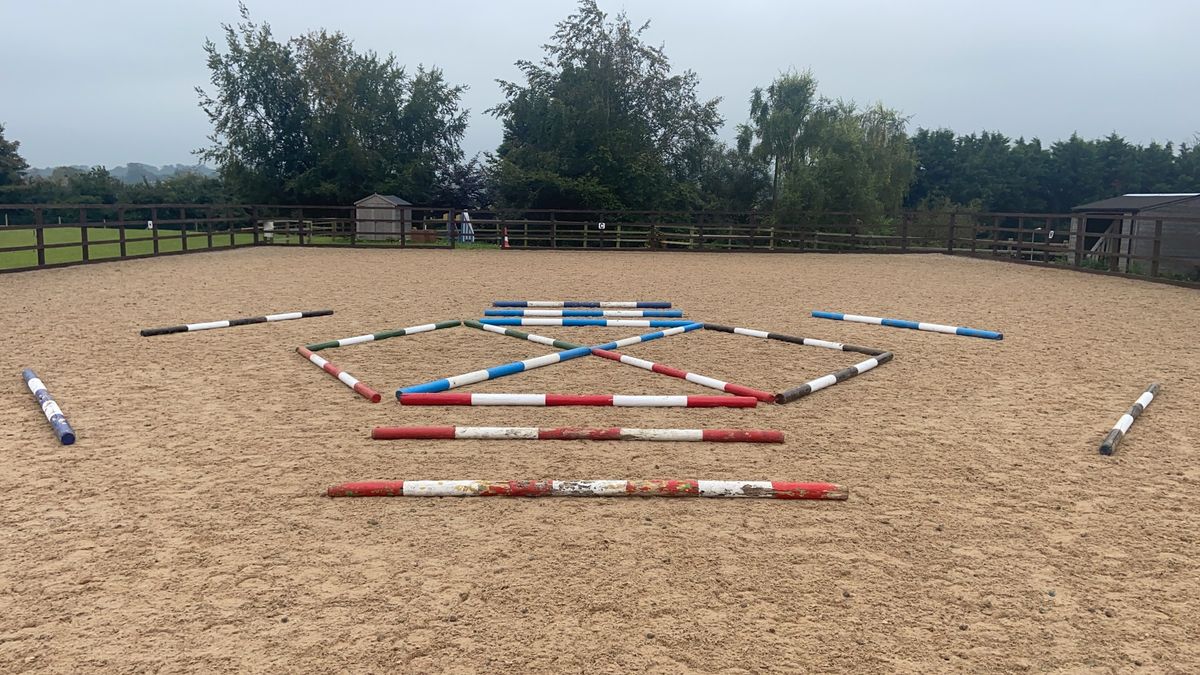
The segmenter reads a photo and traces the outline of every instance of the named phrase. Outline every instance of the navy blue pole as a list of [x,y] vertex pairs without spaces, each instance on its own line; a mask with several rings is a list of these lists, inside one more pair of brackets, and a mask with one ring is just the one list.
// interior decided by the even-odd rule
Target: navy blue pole
[[26,368],[21,372],[27,385],[37,400],[60,442],[64,445],[72,445],[76,439],[75,433],[67,421],[61,410],[42,382],[31,369]]

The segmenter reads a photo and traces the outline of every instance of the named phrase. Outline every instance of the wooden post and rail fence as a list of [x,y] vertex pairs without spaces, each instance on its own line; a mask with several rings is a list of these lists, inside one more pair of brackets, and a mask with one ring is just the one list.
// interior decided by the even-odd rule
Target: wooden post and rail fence
[[0,273],[106,261],[259,246],[452,249],[498,247],[506,234],[511,248],[604,251],[753,252],[776,253],[939,253],[1068,268],[1200,287],[1200,253],[1183,254],[1168,235],[1188,226],[1200,231],[1200,224],[1177,218],[1126,215],[907,211],[884,220],[848,213],[808,213],[784,221],[758,212],[606,211],[561,210],[481,211],[442,207],[412,207],[385,235],[357,220],[354,207],[290,205],[203,204],[0,204]]

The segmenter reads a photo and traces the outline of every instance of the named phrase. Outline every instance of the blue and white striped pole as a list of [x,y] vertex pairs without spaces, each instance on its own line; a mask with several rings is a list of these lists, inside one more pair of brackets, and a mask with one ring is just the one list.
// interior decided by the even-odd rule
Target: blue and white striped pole
[[76,435],[55,400],[50,394],[43,383],[31,369],[25,368],[22,372],[25,382],[42,408],[43,412],[59,440],[64,445],[72,445],[76,439]]
[[661,301],[553,301],[518,300],[514,301],[494,301],[492,306],[499,307],[532,308],[614,308],[637,309],[668,309],[672,307],[671,302]]
[[[591,354],[592,346],[582,346],[546,355],[510,363],[398,389],[396,395],[398,399],[404,394],[417,393],[436,393],[463,386],[514,374]],[[685,326],[673,327],[669,330],[655,332],[594,346],[609,350],[665,337],[669,335],[697,330],[703,328],[703,324],[694,322],[683,322]]]
[[651,327],[668,328],[686,326],[695,322],[684,320],[653,320],[619,319],[523,318],[484,318],[479,321],[484,324],[504,326],[561,326],[636,327],[646,328]]
[[640,309],[624,310],[592,309],[565,310],[553,309],[484,309],[484,315],[490,317],[534,317],[557,318],[594,317],[617,318],[678,318],[683,316],[683,311],[678,309],[658,310],[644,310]]
[[997,340],[1003,339],[1003,334],[1000,332],[978,329],[912,321],[820,311],[814,311],[810,314],[816,318],[820,318],[878,325],[965,336]]

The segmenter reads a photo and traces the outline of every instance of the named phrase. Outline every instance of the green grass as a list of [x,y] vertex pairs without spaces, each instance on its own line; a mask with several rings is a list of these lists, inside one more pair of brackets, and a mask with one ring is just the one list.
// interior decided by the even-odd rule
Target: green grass
[[[117,229],[90,227],[88,231],[89,242],[88,251],[91,260],[120,258],[119,233]],[[153,231],[137,229],[126,231],[126,252],[129,257],[153,253]],[[0,249],[12,247],[36,245],[36,232],[31,229],[0,229]],[[0,270],[37,266],[37,250],[10,252],[0,252]],[[55,227],[44,229],[45,244],[80,244],[80,227]],[[82,246],[69,246],[45,250],[45,260],[48,265],[77,262],[83,258]],[[181,233],[176,230],[159,230],[159,252],[178,251],[182,249]],[[188,232],[188,250],[201,250],[208,248],[207,233]],[[229,232],[214,232],[213,237],[214,249],[229,246]],[[248,233],[237,233],[234,238],[237,244],[252,244],[253,236]]]

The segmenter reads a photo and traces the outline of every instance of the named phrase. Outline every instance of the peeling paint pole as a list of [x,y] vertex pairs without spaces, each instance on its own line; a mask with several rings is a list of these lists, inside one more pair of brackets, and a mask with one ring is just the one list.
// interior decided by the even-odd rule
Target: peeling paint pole
[[483,497],[491,496],[532,497],[556,496],[565,497],[682,497],[847,500],[849,491],[841,485],[821,482],[746,481],[680,479],[676,480],[573,480],[564,481],[543,479],[501,481],[461,480],[371,481],[346,483],[329,487],[326,491],[328,497]]

